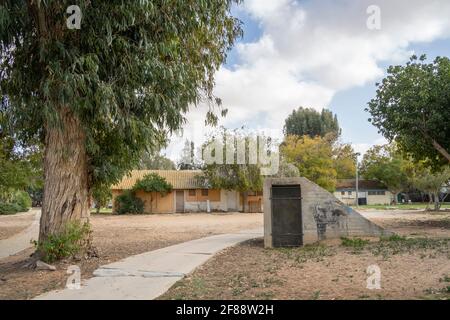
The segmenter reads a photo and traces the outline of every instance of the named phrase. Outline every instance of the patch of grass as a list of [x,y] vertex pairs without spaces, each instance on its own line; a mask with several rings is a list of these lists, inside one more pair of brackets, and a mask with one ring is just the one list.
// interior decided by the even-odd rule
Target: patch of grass
[[316,291],[312,294],[311,300],[318,300],[320,297],[320,292],[321,294],[320,290]]
[[353,238],[341,237],[341,245],[345,247],[351,248],[355,250],[361,250],[371,241],[358,238]]
[[[450,238],[433,239],[431,238],[409,238],[397,235],[393,235],[389,237],[384,237],[380,238],[380,241],[376,243],[372,246],[371,250],[374,255],[381,255],[386,258],[390,255],[405,253],[411,253],[419,251],[433,251],[439,253],[448,253],[449,251]],[[429,255],[430,258],[434,257],[434,255]]]
[[292,259],[297,263],[304,263],[308,261],[314,261],[318,262],[323,261],[325,257],[331,256],[335,254],[335,250],[332,248],[320,243],[315,244],[310,244],[299,248],[291,249]]
[[110,215],[114,212],[112,212],[112,208],[101,208],[99,212],[97,213],[97,209],[92,209],[91,211],[91,215],[97,214],[101,215]]
[[270,300],[274,298],[275,296],[275,295],[272,291],[268,291],[266,292],[261,292],[256,294],[256,297],[261,299],[264,300]]
[[[386,205],[369,205],[359,206],[360,209],[368,209],[387,210],[421,210],[426,208],[428,204],[426,203],[412,203],[410,204]],[[450,207],[450,203],[446,203],[442,204],[441,209],[449,209]]]

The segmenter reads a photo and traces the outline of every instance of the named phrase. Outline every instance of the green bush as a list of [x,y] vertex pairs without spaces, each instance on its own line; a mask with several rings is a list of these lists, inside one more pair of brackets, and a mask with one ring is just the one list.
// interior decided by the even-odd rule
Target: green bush
[[91,231],[89,222],[83,223],[76,221],[67,224],[62,233],[49,235],[47,239],[41,243],[35,242],[37,249],[42,255],[43,260],[50,263],[65,258],[70,258],[83,251],[89,249],[91,242]]
[[16,194],[15,194],[12,202],[18,205],[21,209],[20,211],[27,211],[32,205],[32,200],[28,193],[24,191],[17,191]]
[[144,202],[140,199],[135,196],[134,192],[130,191],[125,191],[124,193],[116,197],[115,202],[115,213],[120,214],[142,214],[144,211]]
[[27,192],[21,191],[17,191],[13,196],[10,202],[0,202],[0,215],[7,215],[14,214],[20,212],[26,211],[31,207],[31,203],[32,201],[30,197]]
[[22,209],[18,204],[14,203],[0,203],[0,215],[9,215],[17,213],[23,211]]

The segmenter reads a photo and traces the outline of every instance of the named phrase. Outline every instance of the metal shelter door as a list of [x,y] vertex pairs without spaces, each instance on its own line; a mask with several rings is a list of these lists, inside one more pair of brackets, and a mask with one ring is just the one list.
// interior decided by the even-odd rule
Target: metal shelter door
[[301,189],[300,185],[273,185],[271,191],[272,215],[272,241],[274,247],[288,247],[301,246],[303,243],[302,216],[302,212]]

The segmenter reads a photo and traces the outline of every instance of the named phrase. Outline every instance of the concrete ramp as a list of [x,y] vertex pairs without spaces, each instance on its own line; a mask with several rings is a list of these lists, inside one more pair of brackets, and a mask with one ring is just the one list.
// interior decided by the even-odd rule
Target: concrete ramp
[[384,229],[367,219],[350,207],[344,204],[336,198],[329,192],[304,177],[297,178],[266,178],[264,185],[264,221],[265,247],[273,247],[272,220],[277,218],[277,212],[272,212],[271,193],[272,195],[272,186],[282,186],[299,185],[301,189],[301,212],[302,230],[298,231],[303,233],[303,244],[312,243],[320,240],[336,238],[344,236],[386,236],[393,233]]

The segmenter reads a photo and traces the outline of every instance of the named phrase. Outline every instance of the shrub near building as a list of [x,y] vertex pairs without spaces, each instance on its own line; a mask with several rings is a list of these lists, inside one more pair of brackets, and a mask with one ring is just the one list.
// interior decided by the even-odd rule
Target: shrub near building
[[32,201],[30,197],[27,192],[21,191],[17,191],[13,196],[11,200],[11,201],[0,202],[0,215],[5,215],[14,214],[20,212],[28,211],[31,207]]

